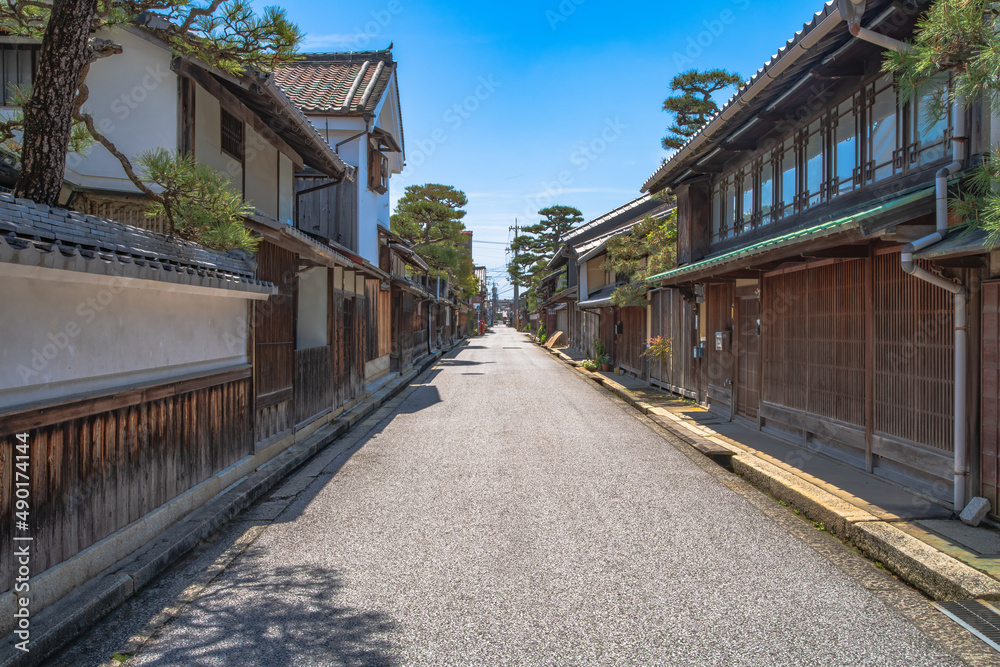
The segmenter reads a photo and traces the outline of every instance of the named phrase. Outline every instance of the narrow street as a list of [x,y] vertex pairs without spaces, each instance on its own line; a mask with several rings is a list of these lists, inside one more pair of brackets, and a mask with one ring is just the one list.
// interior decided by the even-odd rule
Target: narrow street
[[[799,665],[961,665],[932,640],[965,642],[957,626],[928,610],[926,601],[834,540],[717,466],[670,443],[668,436],[616,399],[562,367],[512,329],[500,327],[449,354],[415,384],[300,471],[262,503],[230,525],[225,533],[103,622],[61,657],[58,664],[100,664],[123,650],[134,665],[528,664]],[[128,637],[159,626],[149,639],[129,646]],[[204,587],[183,591],[201,576]]]

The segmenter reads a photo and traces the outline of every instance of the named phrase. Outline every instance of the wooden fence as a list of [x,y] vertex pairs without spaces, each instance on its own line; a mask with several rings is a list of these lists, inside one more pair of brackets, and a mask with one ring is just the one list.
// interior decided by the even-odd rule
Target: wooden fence
[[[251,452],[251,369],[247,368],[103,395],[6,416],[0,421],[0,543],[11,546],[14,515],[15,433],[27,432],[30,446],[30,532],[35,538],[32,544],[32,573],[39,573],[67,559],[212,476]],[[15,569],[10,548],[0,549],[0,592],[13,586]]]
[[332,409],[334,396],[333,375],[333,355],[331,345],[295,350],[295,420],[297,425],[302,424],[323,413]]

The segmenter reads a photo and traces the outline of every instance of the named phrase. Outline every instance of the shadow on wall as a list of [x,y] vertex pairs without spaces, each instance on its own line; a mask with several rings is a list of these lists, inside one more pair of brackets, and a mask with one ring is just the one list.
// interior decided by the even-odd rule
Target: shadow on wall
[[391,636],[399,627],[383,613],[362,611],[338,604],[338,595],[344,587],[338,571],[321,567],[275,567],[262,558],[262,550],[252,545],[237,562],[238,566],[225,572],[170,625],[167,634],[140,652],[144,665],[281,665],[304,664],[397,665]]

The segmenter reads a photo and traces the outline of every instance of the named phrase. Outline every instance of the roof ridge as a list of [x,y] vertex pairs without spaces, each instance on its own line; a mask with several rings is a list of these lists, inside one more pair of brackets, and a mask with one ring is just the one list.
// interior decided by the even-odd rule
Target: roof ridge
[[368,60],[380,60],[388,64],[394,63],[391,50],[366,51],[334,52],[304,52],[296,54],[300,58],[280,65],[280,67],[294,66],[298,64],[306,64],[314,62],[362,62]]

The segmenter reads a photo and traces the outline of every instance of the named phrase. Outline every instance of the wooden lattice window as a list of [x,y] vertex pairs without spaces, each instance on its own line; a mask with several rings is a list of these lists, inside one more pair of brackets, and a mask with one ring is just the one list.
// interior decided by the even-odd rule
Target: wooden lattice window
[[232,114],[223,109],[221,111],[221,147],[223,152],[232,157],[242,162],[245,154],[244,148],[245,144],[244,137],[244,125],[242,121]]

